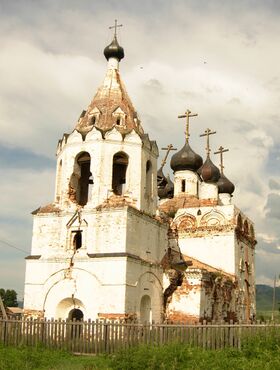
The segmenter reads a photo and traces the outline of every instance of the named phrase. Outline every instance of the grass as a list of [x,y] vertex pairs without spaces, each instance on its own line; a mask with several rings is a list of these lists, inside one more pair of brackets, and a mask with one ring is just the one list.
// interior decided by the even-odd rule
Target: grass
[[280,343],[278,335],[278,339],[272,337],[266,341],[260,337],[250,341],[239,351],[235,349],[213,350],[204,350],[174,343],[169,345],[165,345],[160,347],[144,346],[135,347],[125,351],[120,351],[113,355],[85,356],[75,356],[67,352],[54,350],[49,350],[39,347],[35,348],[29,347],[21,347],[17,348],[0,346],[0,370],[21,370],[26,369],[30,370],[34,369],[39,370],[59,370],[63,369],[68,370],[103,370],[107,369],[118,370],[163,370],[200,369],[206,370],[231,369],[276,370],[280,369]]

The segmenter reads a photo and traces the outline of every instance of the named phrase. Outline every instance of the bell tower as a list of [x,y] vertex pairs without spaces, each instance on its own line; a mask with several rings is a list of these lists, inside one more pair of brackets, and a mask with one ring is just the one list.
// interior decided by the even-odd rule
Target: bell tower
[[57,147],[57,162],[55,196],[54,202],[33,212],[34,222],[31,254],[26,261],[25,297],[24,302],[25,314],[29,316],[66,319],[75,310],[80,310],[85,319],[137,317],[147,317],[159,321],[161,317],[162,281],[162,270],[159,264],[167,247],[167,225],[156,218],[157,198],[157,166],[158,150],[156,142],[150,140],[127,93],[119,72],[119,65],[124,56],[124,49],[119,45],[116,32],[119,25],[115,21],[113,40],[103,51],[108,64],[105,78],[86,110],[82,112],[71,134],[64,134]]

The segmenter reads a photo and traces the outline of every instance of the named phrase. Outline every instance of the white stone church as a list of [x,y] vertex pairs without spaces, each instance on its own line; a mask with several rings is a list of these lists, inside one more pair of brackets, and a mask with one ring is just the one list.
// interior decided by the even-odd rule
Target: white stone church
[[[225,177],[222,159],[220,171],[210,159],[209,137],[213,132],[206,130],[207,150],[205,161],[191,149],[189,142],[189,118],[196,115],[187,110],[185,115],[187,123],[185,145],[171,157],[171,167],[174,172],[174,183],[163,173],[163,164],[157,171],[158,146],[145,132],[120,77],[119,64],[124,57],[124,50],[118,43],[115,32],[113,42],[103,50],[108,63],[104,81],[86,110],[81,115],[72,132],[64,135],[58,143],[55,195],[54,202],[38,208],[33,214],[34,221],[31,254],[26,259],[24,310],[26,316],[62,319],[136,319],[141,322],[154,322],[172,321],[193,322],[201,320],[253,320],[255,315],[255,293],[254,262],[255,240],[253,224],[232,202],[233,184]],[[221,160],[225,150],[220,149]]]

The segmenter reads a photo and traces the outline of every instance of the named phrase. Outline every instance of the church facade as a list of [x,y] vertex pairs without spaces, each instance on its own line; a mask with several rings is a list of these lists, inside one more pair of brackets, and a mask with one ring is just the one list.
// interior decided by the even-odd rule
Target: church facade
[[[122,82],[119,70],[119,62],[124,58],[124,50],[118,43],[115,32],[113,42],[103,50],[108,63],[104,81],[86,110],[82,112],[72,133],[64,135],[58,143],[55,198],[53,203],[40,207],[33,212],[34,221],[31,254],[26,259],[24,310],[25,316],[61,319],[134,319],[143,322],[174,320],[187,321],[232,319],[237,320],[253,319],[255,314],[254,255],[255,241],[253,224],[232,202],[233,185],[224,175],[221,161],[221,172],[210,159],[209,130],[205,132],[208,150],[205,162],[191,148],[189,142],[189,118],[193,116],[188,110],[185,115],[187,122],[186,138],[184,147],[171,157],[171,167],[174,173],[174,183],[164,175],[163,166],[157,171],[158,146],[145,131]],[[222,160],[223,147],[219,152]]]

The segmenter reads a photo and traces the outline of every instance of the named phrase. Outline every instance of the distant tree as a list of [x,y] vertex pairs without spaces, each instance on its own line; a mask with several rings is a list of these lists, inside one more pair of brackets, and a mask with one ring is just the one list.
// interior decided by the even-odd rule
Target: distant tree
[[3,303],[5,307],[17,307],[18,305],[17,298],[17,294],[15,290],[9,289],[6,290],[2,288],[0,288],[0,294],[3,301]]

